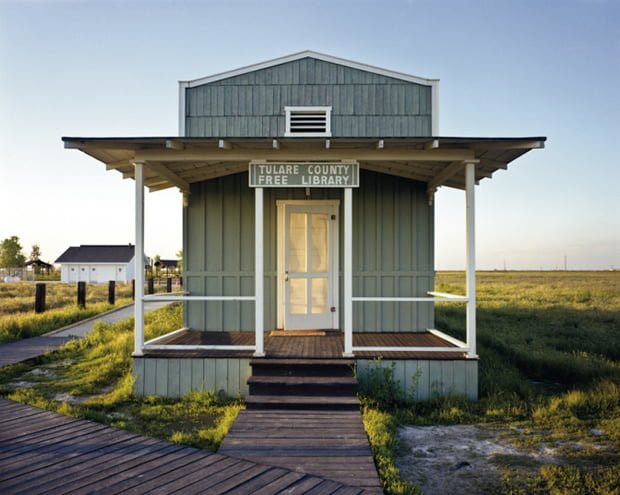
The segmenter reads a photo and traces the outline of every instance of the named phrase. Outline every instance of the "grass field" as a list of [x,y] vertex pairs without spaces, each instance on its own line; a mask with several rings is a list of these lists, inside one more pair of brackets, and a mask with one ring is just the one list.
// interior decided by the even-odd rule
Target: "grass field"
[[[480,356],[480,400],[473,403],[460,397],[438,398],[426,403],[379,403],[372,394],[364,399],[364,421],[387,493],[420,493],[416,487],[402,479],[394,463],[399,451],[396,430],[400,425],[481,424],[501,428],[507,441],[534,454],[544,449],[556,451],[557,462],[541,462],[534,456],[499,456],[495,459],[502,478],[488,481],[486,493],[513,495],[620,494],[620,272],[484,272],[478,274],[478,352]],[[241,407],[239,400],[225,400],[209,394],[195,394],[178,401],[149,398],[131,398],[131,366],[132,330],[130,321],[111,325],[100,325],[87,339],[71,343],[34,366],[17,365],[0,370],[0,395],[69,414],[200,447],[215,450]],[[445,303],[436,308],[436,327],[457,337],[464,338],[464,306]],[[147,339],[179,327],[182,320],[179,306],[157,311],[147,317]],[[436,290],[463,293],[464,277],[462,273],[438,273]]]
[[[415,404],[382,404],[368,397],[365,420],[376,451],[381,456],[388,493],[418,493],[400,480],[393,464],[399,446],[395,442],[395,430],[400,425],[474,424],[480,423],[505,427],[511,443],[535,453],[543,449],[553,449],[561,460],[556,464],[532,461],[532,457],[496,459],[504,473],[503,480],[488,490],[496,493],[519,494],[620,494],[620,272],[484,272],[478,274],[478,339],[480,400],[474,404],[456,397]],[[436,328],[463,340],[465,333],[465,316],[463,306],[445,303],[436,308]],[[436,290],[464,294],[464,274],[444,272],[437,275]]]
[[[60,350],[40,359],[37,364],[19,364],[0,369],[0,395],[8,398],[68,415],[96,421],[139,433],[214,451],[225,435],[241,407],[240,400],[222,398],[210,393],[194,393],[180,400],[161,399],[153,397],[132,398],[132,376],[133,320],[129,319],[115,324],[97,323],[93,331],[83,339],[69,342]],[[145,337],[150,339],[179,328],[182,320],[182,308],[178,303],[156,311],[146,316]]]
[[114,307],[107,303],[108,291],[108,284],[88,284],[86,292],[86,308],[81,308],[77,306],[76,284],[54,283],[46,283],[46,312],[39,314],[34,313],[35,287],[35,282],[17,282],[13,283],[0,283],[0,343],[4,343],[40,335],[87,318],[97,314],[131,302],[131,284],[116,284],[116,303]]

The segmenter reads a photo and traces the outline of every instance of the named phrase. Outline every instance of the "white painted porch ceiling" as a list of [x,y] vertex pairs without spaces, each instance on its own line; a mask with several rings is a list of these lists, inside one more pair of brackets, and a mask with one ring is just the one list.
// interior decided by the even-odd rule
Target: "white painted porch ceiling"
[[272,139],[224,139],[175,137],[135,138],[79,138],[67,137],[63,139],[66,148],[78,149],[105,164],[107,169],[119,171],[126,178],[134,178],[133,161],[144,161],[145,184],[152,192],[176,186],[183,191],[192,183],[246,171],[250,160],[259,159],[282,161],[331,161],[343,159],[355,159],[365,169],[420,181],[428,184],[431,190],[444,186],[460,189],[465,189],[464,166],[458,166],[466,160],[478,160],[476,167],[476,181],[491,177],[496,171],[507,168],[508,164],[532,149],[544,147],[545,137],[513,138],[453,138],[449,137],[376,139],[310,139],[306,138]]

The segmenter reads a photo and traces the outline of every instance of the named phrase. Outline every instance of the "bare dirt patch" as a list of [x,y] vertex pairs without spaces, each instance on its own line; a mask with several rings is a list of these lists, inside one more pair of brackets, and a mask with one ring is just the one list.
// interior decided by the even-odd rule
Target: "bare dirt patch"
[[485,493],[498,484],[502,473],[502,464],[515,462],[523,466],[537,467],[541,464],[562,462],[552,449],[533,452],[514,447],[507,439],[510,430],[477,425],[456,425],[452,426],[409,426],[399,428],[398,434],[401,445],[401,453],[395,461],[403,478],[414,483],[421,488],[425,495],[443,495],[447,493]]

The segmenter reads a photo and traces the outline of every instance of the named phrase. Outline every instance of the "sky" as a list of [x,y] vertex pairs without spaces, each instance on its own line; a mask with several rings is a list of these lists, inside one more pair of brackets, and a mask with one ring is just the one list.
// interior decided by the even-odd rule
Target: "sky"
[[[620,269],[620,164],[615,146],[620,134],[620,1],[614,0],[373,0],[262,0],[258,1],[116,0],[0,0],[0,240],[17,234],[27,256],[33,244],[39,244],[45,260],[54,261],[68,246],[83,244],[123,244],[134,241],[133,210],[133,183],[81,152],[63,149],[61,136],[178,136],[178,81],[197,78],[305,50],[310,50],[423,77],[440,79],[440,136],[548,136],[545,150],[533,150],[476,188],[477,259],[479,269],[564,269]],[[436,269],[459,269],[465,267],[464,193],[443,188],[436,195]],[[146,253],[172,259],[181,248],[181,196],[176,190],[146,194]]]

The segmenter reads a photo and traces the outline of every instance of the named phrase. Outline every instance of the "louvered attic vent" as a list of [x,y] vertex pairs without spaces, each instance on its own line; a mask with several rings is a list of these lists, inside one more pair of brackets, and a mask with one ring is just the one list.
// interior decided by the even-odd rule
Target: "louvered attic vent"
[[331,137],[331,113],[332,107],[326,106],[316,106],[314,107],[285,107],[286,119],[286,126],[285,137]]

